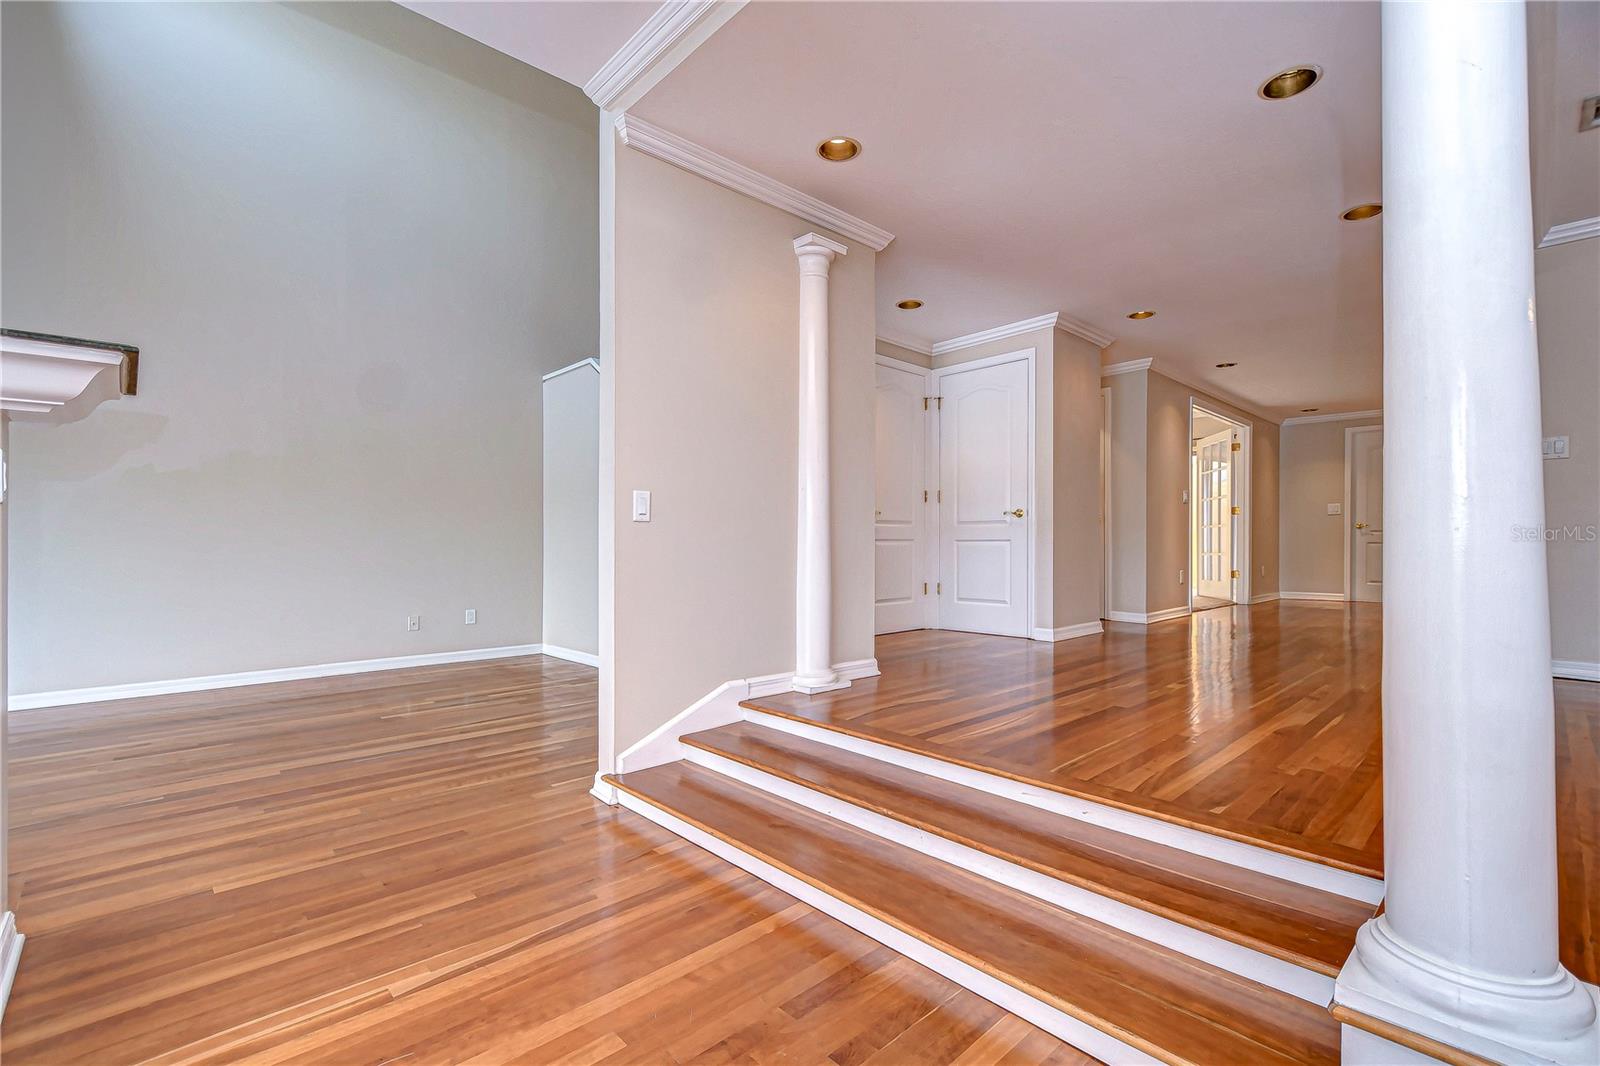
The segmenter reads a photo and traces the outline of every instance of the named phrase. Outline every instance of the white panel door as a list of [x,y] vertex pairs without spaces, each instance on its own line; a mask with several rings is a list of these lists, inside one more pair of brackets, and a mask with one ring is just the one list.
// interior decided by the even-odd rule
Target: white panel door
[[1026,637],[1029,629],[1028,577],[1029,427],[1028,367],[1023,360],[942,375],[939,411],[940,468],[938,616],[941,628]]
[[886,633],[921,628],[927,626],[927,506],[923,500],[928,478],[925,465],[926,412],[924,406],[927,382],[923,375],[878,364],[876,368],[875,413],[875,633]]
[[1232,540],[1232,508],[1233,504],[1232,449],[1234,430],[1228,429],[1202,439],[1195,444],[1196,473],[1194,498],[1191,502],[1194,512],[1195,559],[1194,590],[1197,595],[1226,600],[1232,600],[1233,545]]
[[1383,577],[1382,554],[1383,511],[1382,500],[1383,474],[1383,434],[1380,428],[1351,434],[1351,486],[1352,500],[1350,520],[1353,524],[1351,539],[1351,595],[1354,600],[1381,602]]

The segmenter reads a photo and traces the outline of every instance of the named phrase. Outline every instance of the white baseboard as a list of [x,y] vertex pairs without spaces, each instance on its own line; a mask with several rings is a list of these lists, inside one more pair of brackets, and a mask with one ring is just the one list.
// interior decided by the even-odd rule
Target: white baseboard
[[1251,598],[1250,604],[1256,604],[1273,601],[1280,599],[1280,593],[1262,593]]
[[1160,611],[1148,613],[1117,611],[1108,611],[1106,620],[1146,625],[1190,615],[1191,608],[1186,605]]
[[1592,662],[1561,660],[1552,660],[1552,672],[1554,677],[1564,679],[1600,682],[1600,663]]
[[4,1012],[18,967],[25,938],[17,929],[13,912],[7,911],[0,918],[0,1021],[3,1021]]
[[599,660],[596,654],[581,651],[550,644],[539,645],[541,649],[541,654],[586,666],[599,667]]
[[1283,591],[1279,593],[1279,599],[1288,600],[1322,601],[1335,602],[1346,602],[1346,597],[1341,593],[1293,591]]
[[1090,622],[1052,629],[1037,628],[1032,631],[1032,639],[1038,641],[1055,642],[1104,633],[1103,624],[1098,620]]
[[361,660],[175,679],[10,695],[8,703],[9,710],[22,710],[199,691],[353,674],[540,654],[543,647],[538,643]]

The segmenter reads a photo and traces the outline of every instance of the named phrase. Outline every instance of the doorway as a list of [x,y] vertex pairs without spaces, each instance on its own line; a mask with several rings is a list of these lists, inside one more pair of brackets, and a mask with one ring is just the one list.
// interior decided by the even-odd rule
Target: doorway
[[1383,566],[1383,426],[1351,427],[1345,430],[1345,464],[1346,476],[1343,512],[1346,517],[1344,545],[1345,551],[1345,596],[1349,601],[1382,602]]
[[1189,443],[1189,604],[1192,612],[1248,602],[1247,570],[1249,545],[1247,507],[1249,425],[1191,401]]
[[927,455],[929,433],[928,407],[929,371],[879,355],[875,369],[875,478],[874,577],[875,633],[880,634],[925,628],[935,622],[928,585],[931,559]]

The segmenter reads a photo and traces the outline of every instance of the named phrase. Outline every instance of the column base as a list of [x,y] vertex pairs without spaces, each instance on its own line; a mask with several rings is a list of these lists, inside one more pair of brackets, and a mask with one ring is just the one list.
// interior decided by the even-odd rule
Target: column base
[[851,684],[849,680],[840,678],[836,672],[830,670],[826,672],[794,675],[791,683],[794,690],[802,693],[813,694],[846,688]]
[[1416,951],[1397,938],[1382,914],[1366,923],[1358,933],[1355,950],[1337,978],[1334,1003],[1452,1048],[1498,1062],[1536,1061],[1589,1066],[1600,1061],[1600,994],[1561,967],[1551,978],[1522,982],[1455,968],[1442,960]]
[[604,780],[605,771],[597,771],[589,793],[608,805],[615,806],[619,804],[618,790],[612,785]]

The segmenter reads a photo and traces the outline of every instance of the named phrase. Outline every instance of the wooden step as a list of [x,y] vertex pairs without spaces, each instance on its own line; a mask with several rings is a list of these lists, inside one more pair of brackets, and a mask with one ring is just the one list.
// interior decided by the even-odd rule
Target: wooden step
[[682,737],[688,745],[1081,888],[1331,978],[1336,976],[1352,949],[1358,927],[1375,913],[1372,905],[1066,817],[854,753],[745,722]]
[[881,923],[1159,1061],[1176,1064],[1338,1063],[1339,1027],[1326,1010],[1048,904],[684,761],[608,778],[628,796],[846,905],[846,909]]

